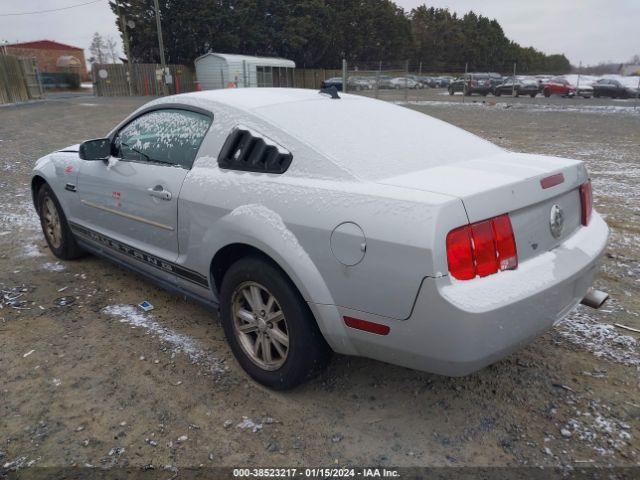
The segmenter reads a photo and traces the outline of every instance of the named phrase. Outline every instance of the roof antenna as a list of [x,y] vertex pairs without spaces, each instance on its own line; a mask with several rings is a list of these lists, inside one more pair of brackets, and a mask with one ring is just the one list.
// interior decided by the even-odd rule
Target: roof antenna
[[319,93],[321,94],[325,94],[330,95],[332,99],[338,99],[342,98],[338,95],[338,91],[335,85],[331,85],[331,86],[323,88],[320,89]]

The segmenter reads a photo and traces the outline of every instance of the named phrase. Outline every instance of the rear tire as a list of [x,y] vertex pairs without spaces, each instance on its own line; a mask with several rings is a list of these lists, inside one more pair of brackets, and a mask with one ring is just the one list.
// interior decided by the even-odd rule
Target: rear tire
[[531,93],[530,96],[531,98],[535,98],[537,95],[536,93]]
[[452,96],[454,95],[454,90],[451,88],[449,88],[448,91],[449,95]]
[[551,92],[547,89],[544,89],[543,91],[543,95],[547,98],[549,98],[551,96]]
[[75,239],[68,224],[67,220],[58,200],[48,184],[44,183],[40,188],[37,195],[37,210],[44,235],[51,252],[58,258],[65,260],[71,260],[84,255],[85,253],[78,245]]
[[231,266],[224,276],[220,290],[220,308],[221,320],[227,340],[236,359],[249,376],[258,382],[273,389],[282,390],[290,389],[311,378],[323,370],[329,362],[331,351],[323,337],[308,306],[293,283],[279,268],[268,261],[257,256],[250,256],[239,260]]

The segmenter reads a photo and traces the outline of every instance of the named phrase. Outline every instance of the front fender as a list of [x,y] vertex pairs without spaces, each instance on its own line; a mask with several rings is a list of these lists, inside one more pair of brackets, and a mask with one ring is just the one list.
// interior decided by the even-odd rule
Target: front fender
[[67,184],[75,186],[77,183],[77,179],[79,167],[77,153],[63,151],[50,154],[38,159],[32,171],[32,197],[35,207],[37,190],[33,187],[37,184],[36,177],[40,178],[48,184],[56,196],[63,209],[67,217],[71,217],[71,204],[77,193],[65,190]]

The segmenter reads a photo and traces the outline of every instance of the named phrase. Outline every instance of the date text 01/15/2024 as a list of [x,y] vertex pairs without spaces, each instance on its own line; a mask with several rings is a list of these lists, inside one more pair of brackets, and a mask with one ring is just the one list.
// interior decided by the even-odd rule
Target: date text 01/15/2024
[[361,468],[357,469],[351,468],[260,468],[244,469],[241,468],[232,470],[234,478],[265,478],[292,477],[315,478],[355,478],[359,477],[366,478],[390,478],[399,477],[399,473],[396,469],[378,468]]

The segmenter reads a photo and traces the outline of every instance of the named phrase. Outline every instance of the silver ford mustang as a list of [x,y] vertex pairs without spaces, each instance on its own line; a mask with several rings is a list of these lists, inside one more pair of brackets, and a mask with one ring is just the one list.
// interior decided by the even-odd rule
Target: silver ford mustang
[[558,322],[580,302],[598,307],[607,295],[590,288],[609,234],[605,222],[592,208],[591,185],[583,162],[508,151],[434,118],[389,103],[351,95],[338,96],[297,89],[243,89],[193,93],[156,99],[130,115],[103,139],[91,140],[38,159],[32,178],[33,198],[49,248],[59,258],[69,260],[88,252],[101,255],[219,311],[227,339],[240,365],[257,381],[274,388],[291,388],[318,372],[328,363],[330,351],[370,358],[445,375],[463,375],[483,367],[516,350]]

